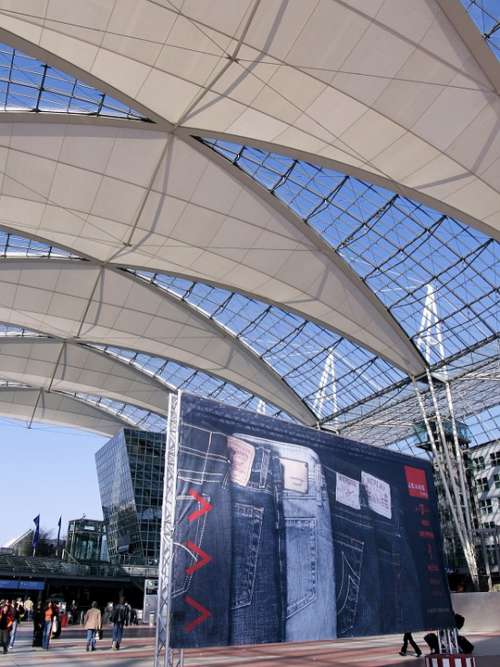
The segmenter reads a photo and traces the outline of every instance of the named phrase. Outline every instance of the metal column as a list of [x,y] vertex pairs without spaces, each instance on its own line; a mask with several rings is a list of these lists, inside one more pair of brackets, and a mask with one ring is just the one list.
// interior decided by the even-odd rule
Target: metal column
[[169,402],[166,441],[162,515],[159,571],[155,658],[154,667],[181,667],[183,663],[183,651],[175,651],[169,647],[170,641],[171,593],[171,583],[173,552],[173,544],[175,517],[177,466],[179,426],[180,394],[170,394]]

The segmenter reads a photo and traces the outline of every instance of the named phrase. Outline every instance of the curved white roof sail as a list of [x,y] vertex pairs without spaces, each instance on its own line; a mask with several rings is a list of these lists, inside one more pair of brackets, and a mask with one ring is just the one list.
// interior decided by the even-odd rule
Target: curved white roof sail
[[0,148],[4,153],[4,172],[0,187],[0,227],[47,241],[101,262],[175,274],[235,290],[295,312],[349,337],[412,375],[424,369],[423,359],[392,317],[356,275],[315,231],[301,221],[293,212],[214,151],[196,141],[149,130],[57,122],[53,124],[11,122],[0,114]]
[[161,4],[140,0],[132,2],[54,3],[41,0],[0,1],[0,26],[11,41],[30,46],[31,54],[59,65],[148,114],[165,129],[181,126],[202,135],[236,137],[245,143],[257,143],[270,150],[288,150],[301,159],[311,159],[384,185],[498,236],[500,229],[500,200],[498,170],[500,155],[497,127],[500,79],[498,62],[480,38],[476,41],[467,35],[476,29],[458,0],[381,0],[362,4],[349,0],[283,3],[226,0],[218,3]]
[[14,338],[0,338],[0,375],[2,379],[26,384],[54,391],[79,392],[102,395],[115,400],[134,404],[145,409],[167,414],[168,389],[157,381],[131,366],[91,348],[73,343],[48,339]]
[[304,421],[314,422],[314,416],[298,397],[268,366],[246,347],[213,322],[174,297],[122,271],[107,269],[80,260],[4,259],[0,262],[0,321],[66,339],[76,338],[80,341],[122,347],[170,358],[214,374],[257,394]]
[[9,418],[25,420],[29,425],[32,421],[79,428],[108,436],[112,436],[122,427],[130,424],[95,407],[84,403],[68,396],[29,388],[0,388],[0,415]]

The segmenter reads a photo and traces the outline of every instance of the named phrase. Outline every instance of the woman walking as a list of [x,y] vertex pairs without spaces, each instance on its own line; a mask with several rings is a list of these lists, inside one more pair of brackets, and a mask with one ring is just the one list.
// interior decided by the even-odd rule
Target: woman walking
[[45,650],[49,650],[49,645],[52,632],[52,627],[54,615],[54,606],[50,600],[43,611],[43,636],[42,645]]
[[97,602],[93,601],[91,607],[86,613],[84,619],[84,626],[87,632],[86,639],[86,651],[95,651],[96,647],[96,633],[101,630],[102,626],[101,611],[99,610]]

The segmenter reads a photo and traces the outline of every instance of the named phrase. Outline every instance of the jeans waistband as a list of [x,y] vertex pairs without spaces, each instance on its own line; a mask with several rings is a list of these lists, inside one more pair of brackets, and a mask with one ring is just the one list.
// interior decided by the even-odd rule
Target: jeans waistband
[[[285,497],[295,496],[303,498],[313,498],[321,502],[323,495],[326,499],[326,485],[324,479],[323,470],[318,455],[312,450],[304,446],[245,435],[236,435],[240,438],[256,446],[260,445],[269,448],[274,455],[278,457],[284,471],[284,484],[282,490]],[[292,474],[298,475],[302,478],[287,488],[287,481],[291,470]]]

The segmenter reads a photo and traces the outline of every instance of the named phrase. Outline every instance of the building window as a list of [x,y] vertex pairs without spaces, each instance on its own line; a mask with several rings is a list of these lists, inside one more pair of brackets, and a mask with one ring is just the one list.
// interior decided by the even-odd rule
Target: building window
[[488,481],[487,477],[477,478],[476,483],[478,491],[483,492],[487,491],[489,488]]
[[495,488],[500,488],[500,473],[496,473],[495,472],[494,477]]
[[492,465],[496,466],[500,466],[500,451],[497,451],[490,454],[491,464]]
[[484,456],[479,456],[472,459],[472,464],[476,471],[477,470],[484,470],[485,466]]
[[479,502],[479,506],[482,514],[491,514],[493,510],[492,506],[492,502],[491,498],[486,500],[480,500]]

